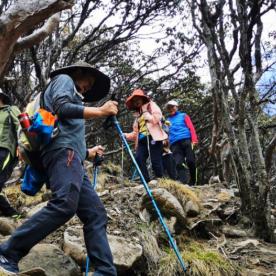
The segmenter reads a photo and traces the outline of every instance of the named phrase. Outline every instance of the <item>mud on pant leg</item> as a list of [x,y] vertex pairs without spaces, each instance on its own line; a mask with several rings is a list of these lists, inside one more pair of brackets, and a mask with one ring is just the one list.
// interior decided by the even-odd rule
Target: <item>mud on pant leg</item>
[[84,172],[80,159],[75,153],[69,165],[68,163],[68,156],[71,150],[63,149],[57,151],[48,153],[43,159],[49,180],[50,187],[53,197],[44,208],[34,215],[20,226],[12,235],[8,240],[0,245],[0,250],[3,255],[17,263],[18,261],[28,253],[31,248],[74,216],[78,206],[79,198],[79,194],[83,180]]
[[91,184],[86,174],[84,179],[80,193],[79,203],[77,211],[78,216],[84,225],[83,229],[85,242],[90,262],[95,269],[94,275],[104,275],[117,276],[116,269],[113,263],[113,259],[106,233],[107,219],[106,211],[100,199],[97,194],[93,189]]

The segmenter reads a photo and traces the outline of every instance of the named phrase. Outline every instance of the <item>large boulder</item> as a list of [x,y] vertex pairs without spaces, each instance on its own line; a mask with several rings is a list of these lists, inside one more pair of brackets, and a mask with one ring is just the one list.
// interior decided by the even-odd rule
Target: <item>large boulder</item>
[[112,253],[114,258],[114,262],[118,270],[127,270],[131,268],[142,256],[143,253],[142,246],[136,243],[129,241],[124,238],[111,235],[108,235],[108,238]]
[[46,272],[46,276],[79,276],[81,275],[80,271],[78,267],[75,263],[70,257],[65,255],[63,251],[56,246],[51,244],[38,244],[34,247],[33,247],[29,254],[20,261],[19,266],[21,271],[27,270],[35,267],[39,267],[43,268]]
[[[118,270],[123,271],[129,270],[142,256],[143,251],[141,245],[138,244],[124,238],[111,235],[108,235],[108,238],[114,260],[114,263]],[[83,232],[81,226],[71,226],[73,227],[68,227],[64,233],[64,246],[63,248],[65,253],[69,255],[79,264],[84,264],[86,257],[86,249],[84,243]]]
[[[172,216],[177,218],[178,222],[185,225],[186,223],[186,214],[183,208],[176,197],[174,196],[165,189],[162,188],[152,189],[152,194],[163,216],[167,217],[168,218],[172,217]],[[154,210],[152,202],[147,194],[144,194],[142,199],[141,208],[142,209],[146,208],[153,216],[156,216],[156,211]]]

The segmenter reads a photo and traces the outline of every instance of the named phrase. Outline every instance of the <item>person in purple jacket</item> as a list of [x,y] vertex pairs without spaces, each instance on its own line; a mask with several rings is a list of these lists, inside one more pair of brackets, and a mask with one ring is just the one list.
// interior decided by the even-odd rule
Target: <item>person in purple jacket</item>
[[195,129],[191,120],[189,116],[185,113],[178,111],[178,103],[174,100],[170,100],[166,105],[168,111],[170,115],[167,119],[170,123],[169,130],[169,141],[171,150],[175,159],[178,176],[178,179],[183,183],[188,183],[188,178],[186,172],[185,166],[185,162],[187,163],[189,170],[190,174],[190,178],[189,185],[195,185],[196,181],[196,172],[195,155],[193,151],[194,145],[198,143],[198,140]]

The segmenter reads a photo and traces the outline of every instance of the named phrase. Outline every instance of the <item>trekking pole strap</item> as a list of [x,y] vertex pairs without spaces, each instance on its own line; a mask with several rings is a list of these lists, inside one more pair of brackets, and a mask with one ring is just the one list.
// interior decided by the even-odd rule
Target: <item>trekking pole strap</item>
[[92,187],[95,191],[96,188],[97,182],[98,166],[95,166],[94,168],[93,179],[93,183]]
[[116,116],[112,116],[111,119],[119,134],[119,135],[123,142],[135,166],[139,174],[143,184],[147,192],[158,215],[159,219],[159,220],[169,239],[170,244],[173,249],[175,253],[184,272],[186,272],[186,267],[181,255],[175,242],[166,224],[158,207],[154,199],[150,189],[139,167],[138,163],[137,163],[133,154],[130,148],[122,131]]

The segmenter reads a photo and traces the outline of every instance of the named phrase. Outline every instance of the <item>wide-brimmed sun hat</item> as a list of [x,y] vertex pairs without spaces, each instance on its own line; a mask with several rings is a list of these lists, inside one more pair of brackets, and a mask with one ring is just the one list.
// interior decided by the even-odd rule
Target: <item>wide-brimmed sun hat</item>
[[129,110],[136,110],[136,108],[133,103],[133,100],[135,97],[139,97],[143,99],[144,103],[144,104],[150,101],[150,98],[146,95],[145,94],[143,90],[141,89],[136,89],[132,92],[131,96],[128,97],[126,101],[126,105]]
[[79,61],[69,66],[63,67],[53,71],[50,74],[50,78],[52,78],[60,74],[66,74],[70,76],[75,70],[80,69],[85,70],[89,73],[91,73],[91,76],[95,77],[95,81],[93,85],[90,90],[89,90],[83,94],[84,98],[83,99],[84,102],[89,102],[98,101],[105,97],[109,93],[110,87],[110,78],[106,75],[97,69],[93,67],[88,63],[83,61]]
[[2,100],[3,104],[8,105],[12,104],[11,103],[10,97],[5,93],[3,92],[1,88],[0,89],[0,99]]
[[178,107],[179,106],[177,102],[178,101],[172,100],[171,100],[167,102],[166,107],[171,106],[177,106]]

